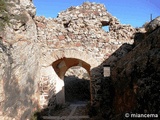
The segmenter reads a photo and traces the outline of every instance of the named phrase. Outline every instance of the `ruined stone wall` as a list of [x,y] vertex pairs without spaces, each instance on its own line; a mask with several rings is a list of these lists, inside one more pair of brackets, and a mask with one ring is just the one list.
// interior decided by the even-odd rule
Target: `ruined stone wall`
[[[58,49],[75,49],[80,51],[84,51],[92,56],[100,63],[110,55],[124,43],[133,43],[133,41],[132,36],[135,31],[135,29],[129,25],[121,25],[119,21],[109,13],[107,11],[104,5],[102,4],[98,4],[86,2],[83,5],[75,7],[71,7],[65,11],[63,11],[59,13],[57,18],[50,18],[46,19],[45,17],[36,17],[35,20],[37,26],[38,34],[38,41],[40,41],[45,46],[49,49],[55,51]],[[104,26],[109,26],[109,32],[104,31],[102,28]]]
[[[87,2],[80,5],[82,6],[71,7],[66,10],[59,13],[57,18],[51,18],[39,17],[35,17],[35,21],[37,26],[37,35],[38,41],[41,45],[42,51],[41,61],[45,61],[45,59],[52,59],[50,58],[46,58],[46,56],[60,51],[73,50],[81,52],[84,52],[92,57],[92,58],[98,63],[91,67],[92,92],[95,100],[99,100],[98,90],[100,87],[99,83],[101,83],[101,79],[103,78],[102,71],[101,71],[103,66],[101,66],[97,69],[92,69],[100,64],[105,60],[124,43],[128,43],[133,44],[133,34],[136,30],[129,25],[121,25],[118,19],[114,17],[108,12],[103,4],[99,4]],[[102,29],[103,26],[109,26],[109,33]],[[90,60],[88,64],[94,64]],[[73,74],[77,74],[80,72],[76,72]],[[71,56],[74,58],[74,55]],[[80,57],[83,58],[83,56]],[[112,63],[107,63],[110,64]]]
[[[91,65],[91,70],[94,76],[92,76],[93,90],[93,94],[95,95],[99,87],[99,83],[103,77],[101,73],[102,65],[98,69],[94,69],[95,67],[106,59],[116,50],[124,43],[133,43],[133,34],[136,30],[129,25],[123,25],[114,17],[109,13],[107,11],[104,5],[100,4],[91,3],[87,2],[80,6],[75,7],[71,7],[65,11],[63,11],[59,14],[57,18],[48,18],[35,16],[35,8],[30,0],[16,0],[12,1],[9,1],[12,5],[9,9],[8,13],[11,17],[10,21],[10,25],[6,25],[5,31],[1,32],[0,51],[0,119],[21,119],[23,120],[29,117],[32,112],[36,109],[38,105],[42,106],[48,104],[49,100],[54,104],[55,100],[55,93],[54,95],[56,81],[59,80],[54,71],[51,65],[55,60],[62,58],[64,53],[65,57],[69,56],[74,58],[81,59]],[[104,31],[102,28],[104,26],[109,26],[109,32]],[[52,58],[46,56],[53,56],[53,54],[57,54]],[[48,70],[52,70],[49,73]]]
[[[134,44],[124,44],[118,49],[107,59],[100,64],[95,70],[102,74],[97,77],[101,77],[101,87],[99,91],[101,98],[99,106],[100,107],[94,106],[98,108],[97,113],[105,119],[114,119],[118,120],[125,119],[124,113],[142,113],[147,114],[154,113],[159,114],[159,103],[160,99],[159,94],[160,83],[159,85],[160,67],[159,61],[160,56],[159,52],[160,44],[160,33],[159,35],[160,29],[160,17],[158,17],[146,24],[145,28],[139,28],[137,32],[134,35]],[[111,76],[103,78],[103,65],[110,65],[111,72]]]

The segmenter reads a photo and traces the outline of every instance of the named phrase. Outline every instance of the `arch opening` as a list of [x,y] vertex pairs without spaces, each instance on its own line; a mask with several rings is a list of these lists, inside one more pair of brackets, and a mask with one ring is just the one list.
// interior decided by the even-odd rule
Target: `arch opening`
[[76,66],[80,66],[84,68],[88,73],[90,76],[90,68],[91,66],[87,63],[79,59],[73,58],[66,58],[64,57],[52,63],[52,66],[57,74],[61,79],[64,79],[65,74],[67,70],[71,67]]
[[64,78],[65,90],[65,98],[66,102],[73,103],[81,103],[90,101],[90,77],[86,70],[84,68],[77,66],[73,67],[72,67],[68,69],[66,73]]
[[[52,66],[59,77],[61,79],[57,81],[56,86],[56,91],[57,89],[56,94],[57,92],[56,96],[56,100],[57,104],[64,104],[66,100],[65,101],[65,83],[63,82],[67,81],[66,84],[67,85],[67,83],[71,84],[71,82],[74,86],[78,86],[78,88],[73,88],[78,91],[79,94],[81,92],[79,91],[78,90],[80,85],[78,85],[78,83],[81,84],[85,84],[87,87],[83,90],[81,91],[85,91],[86,90],[88,93],[88,89],[86,88],[89,88],[89,96],[88,96],[91,101],[91,96],[90,92],[91,90],[91,86],[90,81],[84,79],[80,79],[77,77],[75,77],[75,74],[70,75],[69,77],[65,77],[66,72],[69,71],[70,68],[73,69],[72,67],[74,67],[74,69],[78,67],[78,66],[85,69],[87,74],[88,74],[89,77],[90,75],[90,68],[91,66],[87,63],[82,60],[75,58],[66,58],[64,57],[52,63]],[[66,87],[74,87],[71,85],[67,86]],[[66,88],[66,89],[68,92],[68,94],[70,90]],[[70,101],[67,97],[69,96],[66,96],[67,100]],[[82,96],[83,98],[84,96],[84,100],[86,95]],[[73,97],[74,98],[74,94],[71,94]],[[75,99],[71,99],[72,102],[72,100],[74,101]],[[70,81],[73,81],[74,79],[74,83]],[[67,79],[71,79],[69,81]],[[77,93],[76,96],[78,96]],[[70,96],[69,93],[68,95]],[[83,100],[82,98],[81,100]]]

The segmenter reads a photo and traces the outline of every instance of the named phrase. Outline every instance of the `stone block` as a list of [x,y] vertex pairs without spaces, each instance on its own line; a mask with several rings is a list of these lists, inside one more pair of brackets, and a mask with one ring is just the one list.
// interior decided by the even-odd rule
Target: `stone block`
[[58,38],[60,41],[63,40],[65,40],[65,36],[63,35],[59,35]]

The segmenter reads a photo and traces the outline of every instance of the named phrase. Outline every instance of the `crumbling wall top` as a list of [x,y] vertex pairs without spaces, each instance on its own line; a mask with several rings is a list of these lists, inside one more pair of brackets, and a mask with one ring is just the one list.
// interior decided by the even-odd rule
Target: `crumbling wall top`
[[79,19],[81,19],[85,21],[87,26],[91,21],[93,25],[94,24],[100,23],[99,26],[99,27],[109,25],[109,23],[113,18],[110,13],[107,12],[107,10],[103,4],[100,4],[88,2],[85,2],[80,6],[73,7],[73,6],[67,9],[66,11],[61,11],[63,12],[59,13],[57,19],[63,20],[61,21],[64,23],[68,23],[69,21],[73,21],[73,20],[75,21]]

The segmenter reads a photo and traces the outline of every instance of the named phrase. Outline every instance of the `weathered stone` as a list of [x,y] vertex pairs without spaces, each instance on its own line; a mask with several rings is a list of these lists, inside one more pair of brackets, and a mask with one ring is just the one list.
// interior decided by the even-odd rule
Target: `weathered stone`
[[30,15],[32,17],[34,17],[36,13],[36,9],[33,4],[30,0],[24,1],[26,0],[20,0],[20,4],[21,8],[22,8],[27,11]]
[[78,47],[82,46],[80,42],[77,42],[75,46]]
[[[117,85],[128,85],[127,79],[132,81],[132,77],[137,80],[137,76],[141,85],[143,79],[146,83],[151,82],[151,78],[158,79],[160,68],[158,65],[159,60],[159,56],[157,56],[159,46],[159,35],[155,40],[148,37],[146,42],[142,39],[147,37],[147,34],[140,38],[140,36],[134,37],[133,35],[136,31],[136,29],[129,25],[123,25],[107,11],[104,5],[94,3],[86,2],[79,6],[70,8],[60,13],[57,18],[48,19],[44,17],[35,16],[35,8],[30,0],[16,0],[9,3],[15,4],[9,8],[8,14],[12,15],[11,23],[10,26],[6,26],[4,33],[0,33],[0,110],[0,119],[28,119],[33,112],[39,108],[48,107],[52,110],[56,102],[63,103],[66,100],[58,98],[64,98],[64,91],[63,89],[64,85],[63,78],[67,69],[73,66],[85,67],[91,78],[91,102],[102,100],[101,94],[103,94],[101,87],[103,76],[103,65],[106,64],[112,66],[112,76],[114,81],[118,80]],[[132,93],[138,93],[135,81],[134,86],[135,90],[129,90],[128,86],[123,89],[126,96],[134,100]],[[149,32],[158,29],[159,25],[159,17],[148,24]],[[70,71],[82,78],[87,77],[82,71],[78,72],[76,70]],[[123,107],[123,101],[116,101],[115,98],[116,107]],[[122,97],[118,91],[116,94],[117,99],[122,100]],[[107,32],[102,29],[103,26],[109,26],[109,31]],[[132,45],[122,43],[133,43],[135,39],[140,40],[132,46]],[[131,109],[133,104],[126,102],[126,105],[130,106],[129,110]],[[57,62],[64,59],[65,62],[57,64]],[[140,79],[147,75],[150,78]],[[67,63],[65,60],[69,59],[73,59]],[[146,67],[149,67],[153,73],[149,74],[150,70]],[[136,72],[132,69],[135,69],[139,72]],[[56,65],[52,66],[54,62]],[[152,49],[156,47],[158,49]]]
[[58,38],[60,40],[64,40],[65,38],[65,36],[63,35],[59,35]]
[[37,23],[37,27],[45,29],[43,28],[47,27],[45,25],[41,23]]
[[[116,89],[114,105],[115,104],[117,104],[115,110],[119,113],[130,111],[133,111],[133,109],[137,112],[143,111],[145,110],[149,111],[153,111],[157,113],[159,112],[159,109],[152,104],[149,104],[154,101],[158,105],[159,97],[157,101],[157,99],[152,99],[156,96],[157,96],[158,92],[159,91],[155,92],[152,91],[152,87],[156,87],[155,89],[157,88],[155,84],[149,85],[150,83],[147,82],[151,82],[159,83],[159,76],[157,76],[157,73],[159,73],[158,69],[160,67],[158,63],[157,58],[159,54],[159,47],[156,45],[159,45],[159,40],[158,35],[159,37],[160,28],[158,28],[156,32],[155,30],[150,36],[146,36],[136,47],[127,54],[118,61],[115,65],[112,70],[112,79],[115,83],[115,91]],[[149,107],[145,108],[143,104],[147,104]],[[127,49],[131,49],[128,45]],[[145,103],[141,102],[145,99]],[[130,102],[126,101],[128,98]],[[151,96],[147,100],[148,97],[146,96]],[[124,101],[121,97],[123,97]],[[153,45],[152,46],[152,47],[149,46]],[[130,87],[130,88],[127,87],[131,86]],[[124,105],[127,104],[127,106]],[[158,87],[159,89],[159,84]],[[124,102],[123,104],[121,103]]]
[[145,28],[147,32],[151,32],[157,28],[160,27],[160,16],[156,18],[146,25]]
[[[9,1],[15,5],[13,6],[9,9],[8,14],[12,14],[13,17],[10,26],[6,26],[6,28],[4,32],[6,33],[0,41],[0,48],[2,48],[2,60],[0,58],[0,65],[2,61],[3,63],[0,67],[1,70],[0,75],[0,81],[2,81],[3,90],[0,93],[3,92],[3,94],[0,98],[2,100],[0,106],[2,114],[0,116],[0,120],[2,115],[4,117],[1,119],[25,119],[30,117],[31,113],[32,110],[36,108],[37,110],[37,104],[32,100],[35,99],[39,99],[37,95],[36,97],[37,83],[38,79],[37,77],[39,69],[38,64],[39,52],[39,48],[36,44],[35,41],[37,41],[37,31],[35,23],[32,18],[35,14],[34,10],[36,9],[32,6],[33,4],[28,0],[26,2],[22,1],[18,4],[17,5],[17,1]],[[23,8],[23,7],[27,7],[28,8]]]

